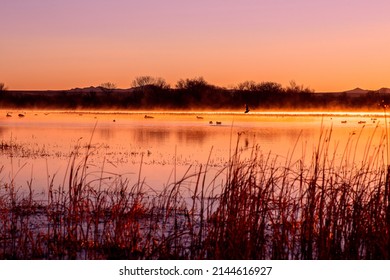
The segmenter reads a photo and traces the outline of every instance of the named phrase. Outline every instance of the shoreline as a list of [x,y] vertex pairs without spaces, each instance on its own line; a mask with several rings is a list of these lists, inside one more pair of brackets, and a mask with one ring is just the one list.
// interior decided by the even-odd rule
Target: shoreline
[[20,109],[9,108],[9,109],[4,108],[0,110],[2,114],[23,112],[42,113],[69,114],[79,114],[102,115],[142,115],[147,114],[164,115],[193,116],[202,115],[211,116],[215,115],[230,116],[229,115],[247,117],[277,117],[281,116],[298,117],[319,117],[323,116],[330,117],[384,117],[385,113],[382,111],[372,111],[350,110],[337,111],[305,110],[300,111],[296,110],[265,110],[257,112],[251,112],[246,114],[238,110],[215,110],[211,111],[207,110],[195,110],[191,111],[185,110],[137,110],[93,109],[77,109],[73,110],[61,109],[43,109],[39,108],[35,109],[28,108]]

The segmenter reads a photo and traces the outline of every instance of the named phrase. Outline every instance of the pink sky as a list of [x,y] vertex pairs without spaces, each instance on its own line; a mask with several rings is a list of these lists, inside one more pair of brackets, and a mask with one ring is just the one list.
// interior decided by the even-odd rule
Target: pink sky
[[212,84],[229,87],[246,80],[279,82],[285,87],[292,80],[318,91],[333,91],[346,90],[356,87],[371,89],[390,86],[389,74],[390,58],[390,37],[387,33],[390,29],[390,1],[334,0],[199,0],[195,1],[179,0],[112,0],[0,0],[0,82],[4,82],[10,89],[67,89],[77,87],[96,86],[104,82],[112,82],[123,88],[128,88],[136,76],[147,75],[164,77],[173,87],[178,79],[202,76]]

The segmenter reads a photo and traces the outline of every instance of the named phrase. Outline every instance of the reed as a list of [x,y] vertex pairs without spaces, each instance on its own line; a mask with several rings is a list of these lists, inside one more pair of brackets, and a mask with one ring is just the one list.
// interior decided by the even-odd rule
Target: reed
[[293,155],[295,148],[282,164],[280,158],[262,152],[259,146],[253,146],[244,151],[240,149],[240,134],[227,165],[211,176],[209,162],[213,152],[206,163],[197,167],[190,167],[180,178],[175,171],[174,181],[166,185],[162,191],[155,191],[142,180],[142,163],[134,183],[119,174],[105,173],[103,164],[100,172],[91,171],[89,159],[94,148],[90,144],[84,147],[78,145],[70,156],[66,173],[62,185],[54,186],[54,175],[48,182],[48,190],[46,199],[39,198],[33,191],[32,181],[27,182],[28,191],[21,191],[10,182],[0,181],[0,258],[5,259],[390,259],[389,233],[390,227],[387,152],[387,135],[383,135],[378,143],[374,143],[373,137],[368,139],[361,162],[356,160],[358,136],[350,139],[340,152],[331,149],[332,128],[322,130],[316,149],[308,163],[302,158],[295,161]]

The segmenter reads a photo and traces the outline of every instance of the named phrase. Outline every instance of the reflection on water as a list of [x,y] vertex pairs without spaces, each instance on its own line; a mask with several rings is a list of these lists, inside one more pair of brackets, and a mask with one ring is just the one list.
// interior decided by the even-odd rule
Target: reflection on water
[[129,140],[133,141],[136,143],[152,143],[156,144],[163,143],[169,140],[170,138],[170,131],[164,130],[166,129],[155,128],[145,127],[147,128],[141,127],[136,129],[135,129],[132,136]]
[[99,137],[103,139],[106,139],[108,141],[114,137],[114,131],[111,129],[107,127],[105,128],[101,128],[97,130],[97,133],[99,133]]
[[180,130],[176,132],[176,138],[179,143],[184,143],[185,145],[189,145],[193,144],[198,146],[202,146],[207,140],[208,137],[212,137],[212,134],[208,134],[207,132],[200,130]]
[[[44,190],[53,176],[58,180],[57,184],[62,184],[71,154],[78,145],[85,147],[91,142],[93,148],[90,159],[91,169],[102,170],[119,174],[128,175],[131,182],[137,180],[139,168],[142,160],[142,174],[148,185],[158,188],[167,183],[174,169],[177,177],[184,173],[190,165],[196,167],[206,163],[211,151],[210,166],[217,170],[226,165],[240,135],[239,150],[246,151],[257,144],[265,155],[270,152],[273,156],[278,156],[282,161],[293,153],[294,159],[310,159],[312,152],[317,147],[322,132],[332,130],[332,137],[326,140],[331,150],[336,149],[335,156],[341,159],[347,143],[358,151],[356,159],[363,155],[369,138],[374,136],[370,145],[374,147],[383,142],[384,118],[380,115],[375,115],[375,120],[371,115],[363,114],[348,115],[344,114],[330,115],[300,114],[260,114],[244,115],[240,113],[210,113],[206,112],[186,113],[165,113],[147,112],[155,118],[145,119],[143,113],[83,112],[83,114],[71,112],[26,112],[25,118],[18,118],[16,112],[12,118],[6,117],[6,112],[0,112],[0,140],[2,144],[0,158],[3,169],[0,175],[0,180],[8,182],[14,179],[20,185],[25,185],[32,178],[36,188]],[[196,117],[201,115],[203,119]]]

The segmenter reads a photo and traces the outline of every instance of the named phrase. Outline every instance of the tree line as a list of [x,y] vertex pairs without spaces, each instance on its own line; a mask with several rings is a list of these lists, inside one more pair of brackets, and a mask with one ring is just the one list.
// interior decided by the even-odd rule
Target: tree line
[[220,110],[225,109],[242,109],[247,105],[252,110],[283,109],[295,110],[306,109],[378,109],[378,105],[381,101],[389,104],[390,98],[386,95],[375,92],[357,96],[352,96],[345,93],[317,93],[309,88],[292,81],[285,87],[275,82],[263,82],[245,81],[231,88],[226,88],[213,85],[209,83],[202,77],[198,77],[190,79],[180,79],[173,88],[162,77],[140,76],[133,80],[129,89],[120,89],[112,82],[103,83],[96,87],[56,91],[14,91],[7,89],[4,83],[0,83],[0,106],[8,108],[12,107],[59,108],[69,109],[86,108],[151,109],[179,109],[183,110],[198,109]]

